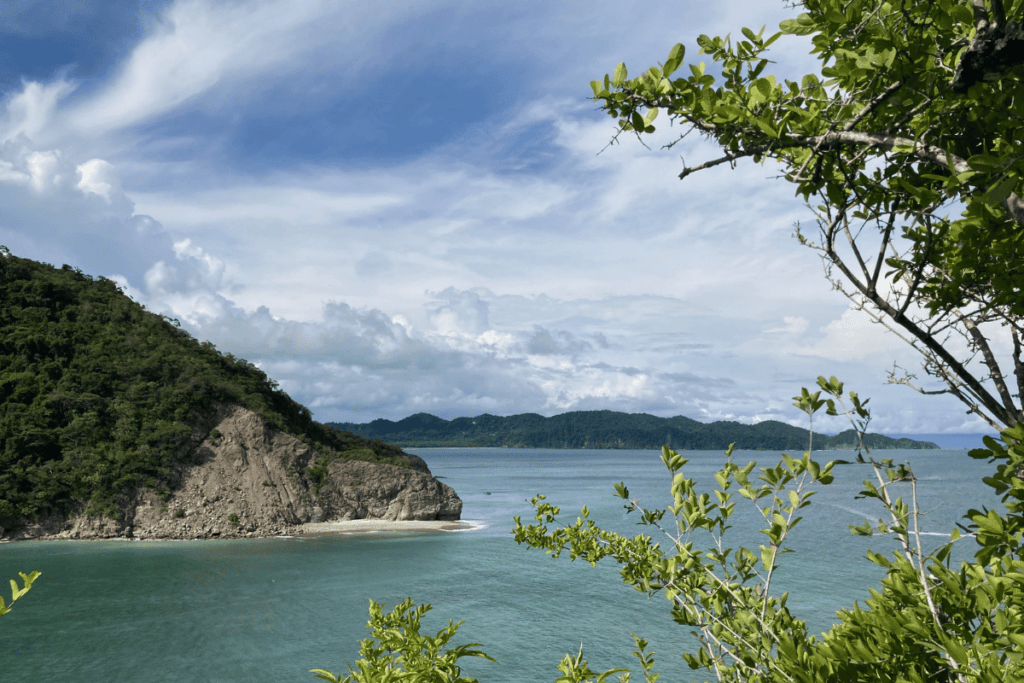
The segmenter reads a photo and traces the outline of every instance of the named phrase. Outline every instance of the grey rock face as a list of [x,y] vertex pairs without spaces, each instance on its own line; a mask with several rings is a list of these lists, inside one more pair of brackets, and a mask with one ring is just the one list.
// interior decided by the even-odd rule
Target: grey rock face
[[453,490],[427,473],[394,466],[352,461],[334,463],[328,467],[329,479],[319,491],[318,500],[325,512],[326,521],[360,519],[380,519],[392,521],[411,520],[457,520],[461,516],[462,502]]

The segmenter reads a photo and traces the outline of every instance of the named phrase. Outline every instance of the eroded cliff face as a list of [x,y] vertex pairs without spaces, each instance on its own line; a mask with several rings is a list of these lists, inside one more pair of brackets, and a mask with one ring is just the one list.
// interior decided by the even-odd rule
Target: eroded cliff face
[[236,405],[222,409],[215,418],[216,426],[205,435],[198,434],[192,466],[181,472],[182,484],[165,501],[149,490],[142,490],[125,503],[121,520],[78,515],[67,518],[50,517],[5,532],[8,539],[75,539],[100,538],[179,539],[247,537],[295,533],[302,523],[363,519],[406,520],[458,520],[463,504],[453,489],[433,478],[422,459],[409,455],[415,469],[358,461],[337,461],[330,464],[319,488],[304,470],[317,464],[318,452],[294,436],[270,429],[258,414]]

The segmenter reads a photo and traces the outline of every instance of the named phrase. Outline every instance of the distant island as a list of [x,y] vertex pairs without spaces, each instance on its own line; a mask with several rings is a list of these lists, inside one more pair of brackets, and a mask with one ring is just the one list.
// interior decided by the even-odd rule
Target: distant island
[[[400,447],[482,447],[576,449],[660,449],[664,444],[676,450],[725,450],[732,442],[738,450],[788,450],[807,451],[809,431],[777,421],[766,421],[752,425],[731,421],[704,423],[682,416],[664,418],[642,413],[634,414],[604,410],[567,412],[550,418],[531,413],[502,417],[486,414],[447,420],[425,413],[419,413],[396,422],[381,418],[365,424],[329,422],[325,424],[364,438],[375,439]],[[902,438],[893,438],[878,434],[867,434],[864,441],[870,449],[938,449],[937,444]],[[814,434],[814,450],[849,449],[857,447],[856,433],[851,429],[835,435]]]

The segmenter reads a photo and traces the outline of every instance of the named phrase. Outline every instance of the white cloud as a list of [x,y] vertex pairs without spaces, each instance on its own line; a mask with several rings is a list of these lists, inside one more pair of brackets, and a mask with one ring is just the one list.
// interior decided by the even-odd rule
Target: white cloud
[[76,169],[80,178],[77,187],[85,193],[91,193],[103,197],[108,204],[112,201],[112,192],[119,189],[119,181],[114,167],[108,162],[102,159],[95,158],[78,165]]
[[136,46],[114,80],[70,110],[68,117],[74,127],[93,131],[124,127],[168,112],[215,86],[224,78],[256,73],[273,63],[309,47],[307,41],[289,40],[289,34],[312,21],[323,12],[323,3],[294,0],[285,7],[276,3],[204,2],[200,0],[187,0],[171,4],[143,41]]
[[[599,154],[615,130],[612,120],[594,114],[585,83],[624,58],[635,71],[664,57],[686,19],[707,33],[735,30],[736,20],[773,21],[790,11],[749,2],[706,11],[664,3],[609,24],[613,3],[504,10],[500,45],[494,32],[424,36],[413,17],[467,22],[498,15],[488,7],[452,10],[445,2],[408,4],[182,0],[168,5],[121,61],[91,81],[28,82],[5,100],[0,122],[0,241],[17,253],[111,277],[148,308],[180,319],[194,334],[259,365],[323,419],[397,418],[423,410],[446,416],[601,408],[745,420],[782,419],[802,425],[789,397],[820,374],[836,374],[892,412],[888,427],[964,424],[959,405],[905,412],[907,390],[878,388],[893,357],[915,364],[902,342],[864,320],[824,283],[816,256],[790,237],[793,222],[807,214],[786,183],[771,179],[778,169],[741,162],[678,180],[682,155],[691,166],[719,155],[716,146],[694,138],[667,152],[659,148],[680,133],[662,117],[648,150],[629,138]],[[429,61],[449,58],[448,47],[470,57],[486,48],[481,68],[513,62],[543,75],[523,93],[493,91],[506,108],[426,151],[356,167],[343,148],[261,172],[231,157],[243,129],[287,111],[285,126],[318,125],[322,104],[343,102],[350,84],[380,82],[381,97],[401,98],[385,76],[416,66],[430,86],[445,82]],[[348,126],[376,113],[372,102],[353,102]],[[802,68],[794,51],[782,56]],[[637,34],[625,44],[610,39]]]
[[783,325],[780,327],[774,327],[765,331],[767,333],[780,333],[790,335],[799,335],[807,330],[809,323],[807,319],[801,316],[783,316]]
[[63,177],[60,173],[61,159],[60,151],[36,151],[28,154],[25,160],[29,174],[31,187],[39,193],[47,192],[62,182]]
[[33,81],[25,81],[21,91],[8,96],[4,104],[4,114],[0,119],[0,142],[5,142],[21,136],[34,138],[48,126],[59,103],[75,89],[75,85],[62,79],[45,84]]
[[488,317],[488,304],[477,293],[468,291],[456,292],[454,288],[448,288],[436,296],[445,303],[435,308],[430,318],[435,330],[443,335],[459,334],[477,336],[486,332],[490,329]]

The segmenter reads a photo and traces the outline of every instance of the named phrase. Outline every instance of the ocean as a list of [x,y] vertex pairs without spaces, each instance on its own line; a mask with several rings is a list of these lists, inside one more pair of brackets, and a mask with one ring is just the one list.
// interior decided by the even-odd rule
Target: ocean
[[[612,485],[623,481],[646,508],[667,506],[670,478],[656,451],[497,449],[409,449],[424,458],[435,475],[453,487],[464,500],[463,518],[475,524],[467,531],[182,542],[21,542],[0,545],[0,583],[36,569],[44,575],[0,623],[0,682],[9,683],[67,680],[77,683],[240,682],[313,682],[313,667],[345,674],[347,661],[355,665],[359,640],[367,637],[368,599],[385,601],[389,608],[407,597],[434,607],[423,619],[422,631],[433,634],[451,621],[464,621],[452,644],[476,642],[500,664],[463,658],[463,673],[488,682],[554,681],[560,658],[581,648],[594,671],[634,665],[632,632],[648,640],[663,682],[703,680],[702,672],[691,672],[678,655],[695,641],[670,618],[668,602],[660,594],[651,599],[623,584],[616,565],[554,559],[512,541],[513,515],[532,520],[529,498],[543,492],[571,524],[584,504],[598,524],[625,534],[658,534],[626,515]],[[852,537],[847,526],[882,516],[876,501],[855,498],[870,470],[852,466],[837,468],[836,483],[819,491],[793,535],[773,592],[790,591],[789,606],[817,634],[836,621],[835,610],[865,601],[882,572],[863,557],[866,550],[892,548],[888,539]],[[925,539],[940,544],[968,507],[998,506],[994,493],[980,481],[993,466],[968,458],[966,450],[878,451],[875,456],[910,462],[917,476]],[[708,482],[725,457],[721,452],[683,452],[690,462],[684,470],[699,482]],[[750,509],[737,516],[730,546],[759,544]],[[736,461],[774,465],[778,452],[736,452]],[[815,453],[820,461],[849,453]],[[971,550],[968,540],[959,544],[965,558]],[[739,510],[750,504],[737,496]]]

